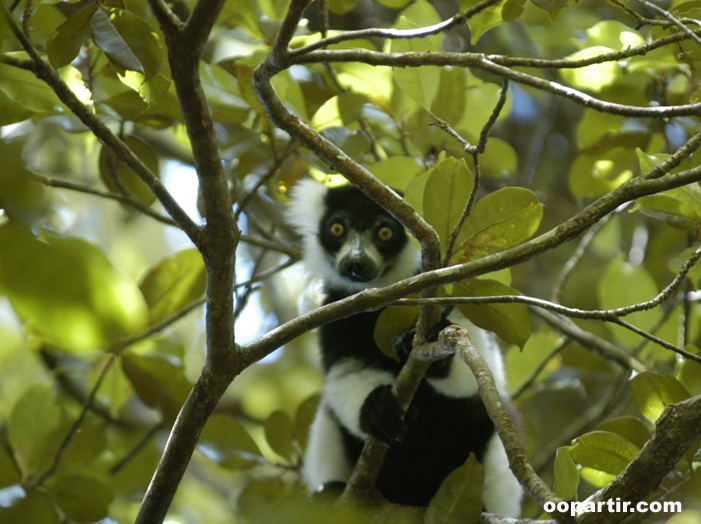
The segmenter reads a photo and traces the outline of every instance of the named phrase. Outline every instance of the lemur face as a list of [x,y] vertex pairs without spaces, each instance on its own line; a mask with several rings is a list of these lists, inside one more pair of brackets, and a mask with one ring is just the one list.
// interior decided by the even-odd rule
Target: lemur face
[[293,225],[302,233],[304,240],[305,263],[310,271],[324,279],[326,286],[339,290],[354,292],[371,287],[382,287],[413,275],[418,270],[418,251],[410,241],[404,228],[399,222],[354,186],[346,186],[329,189],[313,180],[306,180],[297,184],[293,191],[289,217]]

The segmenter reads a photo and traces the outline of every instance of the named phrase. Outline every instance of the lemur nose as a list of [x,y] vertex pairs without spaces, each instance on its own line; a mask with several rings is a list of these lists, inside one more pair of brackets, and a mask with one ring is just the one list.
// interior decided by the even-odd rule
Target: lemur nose
[[358,256],[346,256],[341,262],[339,270],[342,276],[356,282],[368,282],[376,278],[378,274],[377,268],[373,262],[368,256],[362,255]]

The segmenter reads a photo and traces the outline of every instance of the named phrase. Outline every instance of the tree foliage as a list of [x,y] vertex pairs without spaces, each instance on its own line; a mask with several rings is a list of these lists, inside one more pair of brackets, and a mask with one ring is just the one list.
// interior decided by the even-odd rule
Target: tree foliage
[[[508,416],[483,382],[481,392],[509,450],[516,473],[530,495],[523,516],[538,519],[545,501],[598,499],[613,494],[632,500],[681,500],[690,521],[701,516],[699,449],[701,407],[701,308],[699,304],[701,204],[701,34],[699,2],[671,0],[663,9],[652,2],[533,0],[436,1],[418,0],[202,0],[0,1],[0,522],[159,522],[166,516],[178,522],[365,522],[368,517],[321,502],[309,504],[299,485],[299,472],[321,385],[311,329],[352,312],[388,306],[375,329],[378,345],[390,355],[392,335],[419,319],[419,333],[436,320],[441,305],[454,304],[467,319],[496,334],[505,352],[506,374],[527,428],[519,444]],[[348,178],[411,229],[423,251],[424,273],[415,280],[317,309],[319,297],[299,267],[298,240],[283,219],[287,192],[304,175],[332,184]],[[481,512],[482,466],[472,457],[446,479],[426,511],[384,506],[374,515],[381,522],[476,522]],[[346,495],[365,500],[383,456],[370,446]],[[406,406],[426,367],[418,347],[393,390]],[[621,515],[588,515],[581,522],[617,522]]]

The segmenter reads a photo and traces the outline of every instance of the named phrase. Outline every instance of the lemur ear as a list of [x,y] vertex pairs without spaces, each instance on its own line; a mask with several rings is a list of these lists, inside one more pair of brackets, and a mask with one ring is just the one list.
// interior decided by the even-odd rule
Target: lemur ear
[[325,212],[326,203],[325,201],[328,189],[325,185],[311,178],[306,178],[297,182],[291,190],[286,215],[288,223],[303,236],[312,235],[316,235],[318,231],[320,221]]

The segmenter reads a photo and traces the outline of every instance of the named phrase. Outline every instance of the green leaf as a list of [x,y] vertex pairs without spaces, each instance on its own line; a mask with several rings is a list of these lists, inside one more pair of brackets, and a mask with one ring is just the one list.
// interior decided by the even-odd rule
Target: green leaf
[[[429,110],[439,87],[440,76],[433,67],[410,67],[394,69],[394,78],[397,85],[410,97],[419,103],[425,109]],[[432,5],[424,0],[418,0],[403,11],[395,27],[399,29],[415,29],[440,22],[440,16]],[[441,52],[441,41],[442,35],[432,35],[423,38],[397,39],[390,41],[390,52],[397,53],[424,52]]]
[[345,14],[351,11],[355,6],[357,0],[329,0],[328,9],[333,12],[341,15]]
[[188,395],[192,386],[185,376],[181,366],[174,363],[172,359],[157,354],[141,355],[128,351],[121,358],[122,369],[132,385],[136,394],[144,404],[160,410],[167,422],[172,422],[175,418]]
[[74,474],[74,475],[55,477],[50,484],[50,490],[57,504],[66,515],[73,520],[80,523],[91,523],[107,517],[109,506],[114,497],[111,489],[103,480],[86,475]]
[[228,469],[239,469],[252,467],[262,459],[262,453],[246,429],[234,418],[224,415],[214,414],[207,422],[198,443],[197,449],[204,455],[218,464]]
[[562,446],[557,449],[554,465],[554,490],[556,494],[563,499],[568,500],[576,500],[577,498],[580,477],[576,465],[571,456],[572,446]]
[[130,279],[115,269],[97,247],[81,239],[45,234],[40,241],[27,230],[18,226],[4,225],[0,230],[0,292],[8,297],[14,309],[22,320],[27,331],[62,349],[69,351],[83,351],[107,346],[111,342],[140,331],[145,325],[147,309],[140,291]]
[[[559,337],[553,331],[536,331],[528,340],[523,349],[511,347],[506,354],[505,361],[505,366],[507,374],[507,383],[511,392],[518,391],[530,377],[531,375],[551,353],[559,343]],[[559,356],[551,359],[549,363],[540,373],[537,380],[541,379],[559,367],[561,359]]]
[[[683,359],[678,371],[678,379],[690,393],[692,395],[697,395],[701,394],[701,364],[698,363],[689,359]],[[698,348],[692,345],[688,345],[684,348],[689,352],[696,355],[700,355],[701,353]]]
[[379,3],[385,6],[386,7],[393,9],[397,9],[402,8],[411,2],[411,0],[379,0]]
[[527,189],[516,187],[508,187],[496,191],[483,198],[475,204],[470,215],[464,224],[458,237],[458,254],[456,258],[462,262],[470,261],[507,248],[520,243],[531,237],[538,229],[543,213],[543,206],[539,203],[535,194]]
[[424,216],[428,223],[434,227],[440,238],[442,251],[445,253],[449,237],[457,224],[464,210],[474,186],[474,176],[463,159],[458,160],[452,157],[448,157],[437,165],[434,168],[428,179],[424,192],[423,209]]
[[571,165],[568,177],[570,189],[575,196],[583,198],[597,198],[617,188],[632,179],[634,166],[634,157],[631,151],[623,148],[615,148],[606,152],[589,155],[579,155]]
[[351,123],[356,122],[361,115],[363,107],[369,101],[365,96],[353,93],[344,93],[328,100],[319,108],[312,118],[311,124],[318,132],[328,127],[341,126],[349,126]]
[[431,108],[432,113],[445,120],[454,123],[460,122],[465,110],[466,74],[464,69],[459,67],[451,68],[442,67],[440,71],[440,81],[437,93],[433,101]]
[[631,386],[636,403],[639,409],[644,416],[653,422],[659,418],[667,406],[673,404],[683,401],[690,397],[689,393],[683,385],[674,377],[670,375],[663,375],[649,371],[636,375],[631,381]]
[[299,405],[295,414],[293,429],[293,434],[294,438],[299,445],[300,453],[306,452],[310,428],[316,414],[321,399],[321,395],[317,393],[309,397]]
[[[462,314],[477,326],[495,333],[507,342],[523,348],[531,333],[531,323],[527,306],[520,304],[493,304],[475,305],[459,304],[458,308]],[[473,278],[456,284],[453,291],[453,296],[476,297],[503,295],[519,295],[518,291],[513,288],[495,280],[487,279],[477,279]]]
[[643,447],[651,435],[650,431],[643,421],[633,416],[623,416],[616,418],[607,420],[600,423],[596,426],[596,430],[612,432],[621,436],[633,443],[639,448]]
[[9,454],[7,449],[3,446],[0,446],[0,490],[7,487],[19,484],[21,479],[20,474],[17,470],[14,462]]
[[612,475],[619,475],[637,454],[640,448],[625,438],[615,433],[604,431],[594,431],[585,434],[575,439],[571,452],[571,456],[574,461],[585,467]]
[[479,522],[482,511],[482,493],[484,481],[484,469],[472,453],[463,465],[452,472],[444,479],[438,491],[429,504],[424,517],[424,524],[475,524]]
[[18,486],[17,497],[10,498],[7,505],[3,504],[0,508],[0,522],[6,523],[57,524],[62,520],[50,497],[45,491],[36,489],[31,489],[25,492],[22,488]]
[[98,7],[92,17],[90,25],[93,40],[97,46],[101,48],[112,62],[119,67],[128,70],[137,71],[144,74],[146,80],[150,79],[160,68],[163,57],[163,50],[157,35],[150,26],[135,14],[125,10],[114,8],[104,8]]
[[524,11],[524,0],[506,0],[506,1],[502,9],[501,15],[504,22],[509,22],[518,19]]
[[42,385],[30,388],[17,402],[12,411],[9,426],[9,441],[19,464],[25,475],[42,473],[51,461],[56,450],[56,432],[60,427],[63,415],[57,403],[56,395],[49,386]]
[[276,410],[267,418],[264,424],[264,430],[267,442],[276,453],[288,461],[291,461],[293,452],[292,443],[292,421],[289,415],[285,412],[281,410]]
[[496,137],[489,137],[485,151],[480,157],[480,166],[483,176],[488,177],[507,177],[517,169],[518,161],[517,155],[513,147],[505,141]]
[[[612,309],[650,300],[657,295],[658,289],[654,279],[644,267],[636,266],[624,261],[620,257],[612,260],[604,271],[599,283],[598,290],[600,306],[604,309]],[[625,317],[626,321],[644,330],[650,330],[661,317],[662,313],[659,307],[634,313]],[[631,347],[638,343],[641,339],[638,335],[622,327],[607,324],[607,326],[625,346]]]
[[[560,70],[560,74],[566,82],[576,88],[585,89],[599,93],[614,84],[620,75],[624,73],[624,69],[620,66],[618,62],[604,62],[599,64],[595,64],[584,67]],[[572,61],[577,61],[599,56],[603,54],[614,52],[616,50],[603,46],[591,46],[576,52],[565,59]]]
[[[56,112],[63,106],[57,96],[47,84],[28,71],[0,63],[0,93],[19,106],[30,112],[39,113]],[[4,115],[0,121],[6,121]]]
[[[156,199],[155,195],[136,173],[116,156],[112,148],[102,144],[99,157],[99,172],[101,180],[112,193],[125,193],[135,197],[145,205],[151,205]],[[124,141],[136,156],[159,178],[160,175],[158,156],[152,148],[140,139],[135,137],[128,137]]]
[[393,347],[393,339],[402,331],[408,329],[414,326],[418,315],[418,307],[405,307],[387,307],[381,311],[376,322],[373,335],[375,343],[384,355],[394,360],[399,361],[399,357]]
[[419,163],[413,157],[399,156],[393,156],[375,163],[369,166],[369,171],[390,187],[399,191],[405,191],[408,185],[422,169]]
[[[698,248],[698,246],[688,248],[672,258],[668,264],[668,268],[674,273],[679,273],[686,262]],[[687,277],[695,287],[698,282],[699,278],[701,278],[701,262],[697,261],[687,273]]]
[[391,99],[394,87],[393,80],[393,72],[392,68],[383,66],[378,67],[369,64],[357,63],[343,63],[338,65],[338,72],[337,76],[340,84],[343,88],[355,93],[364,95],[376,105],[380,107],[388,107]]
[[57,28],[50,38],[47,43],[47,53],[50,63],[56,68],[64,67],[72,62],[78,54],[82,45],[90,36],[90,25],[91,19],[96,9],[96,5],[91,3],[73,14]]
[[[485,9],[476,15],[470,18],[468,22],[472,33],[471,44],[475,45],[480,38],[484,33],[502,22],[502,12],[506,0],[501,0],[500,2]],[[464,11],[478,4],[478,0],[460,0],[460,10]]]
[[202,297],[205,291],[206,283],[205,267],[200,253],[195,249],[185,249],[164,259],[151,268],[141,282],[140,287],[150,310],[150,321],[152,325],[163,320]]

